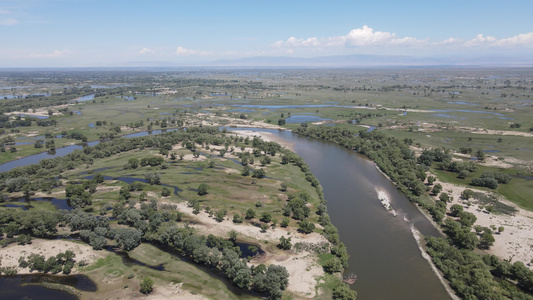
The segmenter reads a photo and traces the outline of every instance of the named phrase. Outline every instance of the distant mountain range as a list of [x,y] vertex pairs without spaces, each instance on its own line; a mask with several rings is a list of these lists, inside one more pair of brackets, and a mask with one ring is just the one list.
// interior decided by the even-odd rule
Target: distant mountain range
[[484,57],[469,58],[465,57],[424,57],[385,55],[339,55],[337,56],[325,56],[306,58],[284,57],[252,57],[230,60],[219,60],[198,64],[196,66],[231,67],[305,67],[324,68],[333,67],[337,68],[362,67],[410,66],[513,66],[520,67],[533,66],[533,57],[527,57],[488,56]]

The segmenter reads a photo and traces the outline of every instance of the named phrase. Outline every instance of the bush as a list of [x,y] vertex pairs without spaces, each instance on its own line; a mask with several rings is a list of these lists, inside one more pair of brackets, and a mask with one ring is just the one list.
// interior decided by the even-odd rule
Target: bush
[[498,182],[496,179],[490,178],[473,178],[471,182],[472,185],[476,186],[487,187],[492,189],[496,189],[498,186]]
[[152,279],[148,277],[144,277],[140,284],[140,289],[141,293],[146,294],[148,294],[152,292],[153,288],[153,281]]
[[208,194],[208,185],[204,183],[201,183],[198,188],[198,195],[200,195],[200,196]]
[[169,188],[165,187],[163,187],[161,195],[164,197],[166,197],[170,196],[171,192]]

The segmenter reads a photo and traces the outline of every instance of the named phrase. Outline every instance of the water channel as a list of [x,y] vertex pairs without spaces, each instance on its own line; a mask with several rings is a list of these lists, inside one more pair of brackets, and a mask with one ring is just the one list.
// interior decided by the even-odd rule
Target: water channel
[[[440,236],[440,234],[417,208],[383,175],[377,170],[374,163],[363,156],[334,144],[298,136],[289,131],[250,129],[251,130],[269,132],[294,144],[294,151],[305,160],[322,185],[332,223],[338,228],[341,240],[346,244],[350,256],[348,272],[354,272],[359,278],[352,287],[357,291],[359,300],[380,299],[410,300],[415,299],[451,299],[444,287],[422,255],[418,245],[413,235],[413,227],[424,235]],[[391,199],[391,205],[397,213],[396,217],[384,208],[377,196],[376,187],[386,190]]]
[[[329,143],[298,136],[289,131],[284,131],[248,128],[252,130],[269,132],[293,144],[295,152],[305,160],[322,185],[328,204],[328,212],[334,225],[338,228],[341,239],[346,245],[350,256],[348,272],[357,273],[358,279],[352,287],[358,292],[358,299],[393,299],[397,300],[426,299],[451,299],[431,268],[429,263],[424,259],[412,232],[416,230],[425,235],[439,236],[439,232],[433,226],[401,192],[375,168],[375,164],[366,158],[348,149]],[[6,171],[14,167],[37,163],[40,157],[31,156],[5,164],[0,165],[0,171]],[[390,195],[392,208],[398,213],[395,217],[385,209],[378,199],[376,186],[385,191]],[[62,155],[68,154],[62,148],[56,151]]]

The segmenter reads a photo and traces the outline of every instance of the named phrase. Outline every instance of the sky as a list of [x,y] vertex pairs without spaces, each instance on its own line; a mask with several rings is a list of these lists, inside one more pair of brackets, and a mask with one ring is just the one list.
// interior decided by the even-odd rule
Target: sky
[[218,61],[260,56],[314,57],[336,55],[364,54],[455,57],[503,56],[510,57],[529,57],[533,63],[533,0],[446,0],[431,1],[423,0],[385,1],[375,0],[370,1],[258,0],[235,1],[225,0],[154,0],[148,1],[124,0],[0,0],[0,68],[25,67],[110,67],[154,65],[195,65]]

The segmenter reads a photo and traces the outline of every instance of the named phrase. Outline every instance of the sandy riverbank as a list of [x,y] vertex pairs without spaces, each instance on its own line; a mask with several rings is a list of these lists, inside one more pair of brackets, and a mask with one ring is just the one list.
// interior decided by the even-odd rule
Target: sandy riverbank
[[472,188],[446,183],[439,182],[443,187],[443,192],[447,192],[453,197],[453,201],[447,205],[451,207],[454,203],[463,206],[464,210],[475,215],[477,219],[475,225],[486,227],[493,225],[497,228],[503,226],[504,230],[501,234],[494,233],[495,243],[487,252],[493,254],[502,259],[511,259],[512,262],[520,261],[533,270],[531,263],[533,257],[533,235],[530,233],[533,232],[533,212],[527,211],[518,207],[505,199],[500,199],[501,202],[514,207],[518,210],[514,216],[490,213],[471,201],[471,206],[467,205],[468,201],[461,199],[460,195],[463,190],[467,188],[477,192],[486,192]]
[[[198,222],[190,226],[198,231],[198,233],[206,235],[211,234],[218,236],[225,237],[229,236],[229,232],[233,230],[237,232],[239,237],[246,237],[250,239],[262,242],[262,248],[271,245],[278,245],[280,236],[290,237],[293,245],[297,243],[314,244],[328,243],[326,239],[321,235],[315,232],[308,234],[299,233],[296,229],[289,229],[278,227],[269,229],[263,233],[259,227],[246,223],[236,224],[227,218],[222,222],[218,222],[203,211],[196,215],[192,214],[192,207],[188,207],[186,203],[184,202],[177,205],[179,210],[193,217]],[[257,263],[275,264],[285,266],[289,274],[289,285],[287,290],[303,297],[315,297],[316,278],[325,274],[322,268],[318,263],[316,255],[305,251],[300,252],[296,254],[283,251],[270,252],[264,257],[251,261],[252,264]]]
[[[18,270],[17,274],[31,274],[29,268],[20,268],[18,261],[20,257],[27,257],[31,254],[37,254],[45,256],[45,259],[52,256],[55,256],[59,253],[71,250],[75,255],[74,261],[79,262],[84,261],[85,263],[90,264],[101,258],[105,257],[106,253],[103,251],[94,251],[91,246],[73,241],[59,240],[55,240],[33,239],[31,244],[24,245],[12,244],[0,250],[1,266],[4,267],[16,267]],[[71,273],[76,273],[77,269],[73,269]]]
[[238,134],[237,135],[248,137],[251,139],[256,136],[261,138],[262,139],[267,142],[275,142],[279,144],[283,147],[291,150],[294,151],[294,144],[287,141],[271,133],[267,132],[256,131],[250,130],[235,130],[231,132]]

